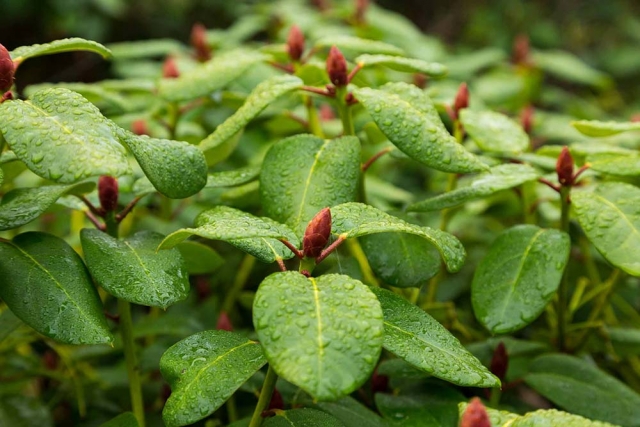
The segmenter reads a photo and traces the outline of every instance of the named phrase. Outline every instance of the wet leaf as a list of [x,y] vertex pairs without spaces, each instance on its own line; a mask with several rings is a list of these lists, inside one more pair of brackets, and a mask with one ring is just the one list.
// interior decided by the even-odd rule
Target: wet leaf
[[107,422],[100,425],[100,427],[138,427],[139,425],[137,420],[132,412],[126,412],[119,415]]
[[210,173],[207,179],[206,188],[213,188],[235,186],[247,183],[253,180],[259,176],[261,168],[261,166],[249,166],[234,170]]
[[214,272],[224,264],[224,259],[213,249],[201,243],[193,241],[184,241],[179,244],[176,247],[180,252],[185,263],[185,267],[189,275],[200,275]]
[[636,153],[623,154],[607,153],[599,153],[587,156],[587,161],[590,165],[592,170],[618,176],[636,176],[640,175],[640,156]]
[[88,51],[97,53],[106,59],[111,57],[111,51],[107,48],[99,43],[81,38],[68,38],[54,41],[50,43],[19,47],[11,52],[11,57],[14,62],[22,62],[27,59],[39,56],[72,51]]
[[593,120],[579,120],[571,123],[573,127],[574,127],[583,134],[592,137],[604,137],[618,134],[623,132],[640,130],[640,122],[618,122],[608,121],[608,122]]
[[366,54],[356,57],[355,62],[364,68],[376,65],[381,65],[397,71],[412,73],[422,73],[432,77],[442,77],[446,75],[448,71],[446,66],[439,63],[432,62],[428,62],[418,59],[409,58],[380,54],[375,55]]
[[490,111],[478,111],[467,109],[463,109],[460,114],[460,118],[465,130],[481,149],[488,152],[511,153],[519,153],[525,151],[530,145],[529,138],[520,125],[508,117],[502,114]]
[[386,423],[381,417],[352,397],[345,397],[334,402],[317,402],[314,406],[330,414],[342,422],[346,426],[371,427],[385,427]]
[[307,408],[302,408],[284,411],[280,410],[276,411],[275,416],[266,419],[263,424],[264,427],[309,427],[313,426],[324,427],[343,427],[345,426],[341,421],[326,413],[318,410]]
[[593,421],[577,415],[571,414],[553,409],[547,410],[539,410],[528,413],[521,417],[515,418],[509,427],[569,427],[617,427],[612,424],[598,421]]
[[402,427],[445,427],[456,426],[458,422],[458,416],[457,393],[453,396],[448,396],[447,389],[441,387],[436,389],[440,392],[438,395],[417,394],[396,396],[382,393],[375,393],[375,399],[376,407],[385,418],[391,421],[393,426]]

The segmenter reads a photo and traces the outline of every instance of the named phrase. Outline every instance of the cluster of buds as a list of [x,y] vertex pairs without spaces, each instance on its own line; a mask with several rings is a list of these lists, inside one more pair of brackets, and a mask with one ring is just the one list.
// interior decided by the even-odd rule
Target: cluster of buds
[[205,62],[211,59],[211,50],[207,42],[206,29],[204,25],[200,23],[195,23],[192,28],[190,40],[191,44],[195,51],[195,56],[197,60],[201,62]]
[[484,406],[481,401],[478,397],[473,397],[470,402],[466,408],[464,413],[461,418],[460,427],[491,427],[491,422],[488,414]]
[[12,59],[8,50],[4,46],[0,44],[0,94],[3,94],[1,102],[7,99],[11,99],[11,93],[7,91],[9,91],[13,85],[15,69],[15,65]]

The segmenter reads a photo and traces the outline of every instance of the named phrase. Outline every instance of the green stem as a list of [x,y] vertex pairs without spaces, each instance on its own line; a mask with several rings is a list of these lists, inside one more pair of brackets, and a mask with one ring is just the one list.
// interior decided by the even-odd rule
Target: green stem
[[533,201],[534,188],[535,182],[530,182],[522,184],[521,189],[521,194],[523,214],[524,224],[536,224],[536,219],[535,212],[532,211]]
[[310,274],[312,273],[315,267],[316,263],[316,262],[315,258],[310,258],[306,257],[301,260],[300,259],[299,268],[299,272],[305,271],[305,270]]
[[[558,291],[557,319],[558,331],[557,343],[559,351],[564,351],[566,347],[566,318],[567,298],[568,286],[569,288],[568,265],[565,269]],[[560,230],[569,233],[570,207],[569,198],[571,189],[568,187],[562,187],[560,192],[561,202],[561,213]]]
[[349,250],[358,263],[360,268],[363,275],[363,280],[367,285],[379,287],[380,285],[374,274],[363,250],[357,239],[353,238],[347,240],[346,243]]
[[318,114],[313,102],[313,98],[308,95],[303,95],[303,101],[306,107],[307,113],[307,118],[309,127],[309,131],[313,134],[321,138],[324,138],[324,133],[322,129]]
[[262,422],[262,413],[268,408],[276,383],[277,375],[270,364],[268,369],[259,398],[249,425],[249,427],[259,427]]
[[491,391],[489,406],[494,409],[498,408],[502,393],[502,390],[499,388],[493,388]]
[[221,307],[221,311],[228,313],[232,310],[235,302],[238,296],[244,287],[245,286],[256,260],[252,255],[246,254],[242,260],[238,268],[238,272],[231,287],[227,292]]
[[347,93],[346,87],[338,87],[336,93],[336,99],[338,100],[338,104],[339,114],[342,122],[343,128],[343,135],[355,135],[355,130],[350,107],[345,101],[345,97]]

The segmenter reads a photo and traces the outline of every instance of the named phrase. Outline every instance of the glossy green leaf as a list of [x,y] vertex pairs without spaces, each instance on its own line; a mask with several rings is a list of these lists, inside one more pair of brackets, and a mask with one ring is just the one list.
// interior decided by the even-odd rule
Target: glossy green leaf
[[403,288],[410,287],[419,287],[423,285],[432,277],[438,273],[441,262],[439,254],[436,248],[422,237],[404,233],[381,233],[361,237],[360,242],[372,269],[377,276],[389,285]]
[[264,110],[268,106],[282,96],[294,90],[299,88],[303,85],[303,81],[297,77],[289,75],[279,75],[267,79],[256,86],[256,87],[247,98],[244,104],[230,117],[227,120],[217,127],[215,131],[200,143],[200,147],[203,152],[219,146],[231,138]]
[[54,427],[52,414],[46,404],[37,398],[20,395],[9,395],[0,397],[0,425],[14,427],[31,427],[35,426],[42,427]]
[[491,168],[489,172],[484,173],[474,178],[469,186],[456,189],[426,200],[412,204],[406,209],[409,211],[434,211],[454,207],[465,203],[472,200],[480,199],[500,191],[515,187],[529,181],[535,180],[542,175],[532,167],[525,164],[502,164]]
[[6,230],[16,228],[32,221],[37,218],[43,213],[62,196],[77,189],[87,189],[88,193],[95,184],[82,183],[74,185],[54,185],[31,188],[20,188],[9,191],[2,198],[0,202],[0,230]]
[[132,412],[126,412],[119,415],[103,424],[99,427],[137,427],[139,426],[138,422],[136,418]]
[[608,261],[628,273],[634,275],[640,275],[640,259],[636,256],[640,248],[640,214],[637,208],[640,204],[640,189],[632,185],[618,182],[600,183],[594,192],[578,191],[573,191],[571,197],[575,215],[588,238]]
[[330,414],[342,422],[346,426],[371,427],[385,427],[387,424],[381,417],[358,401],[351,397],[345,397],[334,402],[318,402],[314,406]]
[[530,373],[525,376],[526,383],[535,390],[561,408],[573,413],[592,419],[631,427],[640,425],[640,395],[618,380],[584,360],[572,356],[560,354],[543,355],[534,360],[530,367]]
[[350,136],[329,140],[325,140],[312,135],[298,135],[281,140],[270,148],[264,160],[260,177],[260,196],[265,211],[268,216],[289,226],[301,236],[308,223],[321,209],[355,200],[360,170],[360,142],[356,137]]
[[178,199],[192,196],[201,190],[207,182],[207,165],[203,154],[197,147],[185,142],[154,138],[144,135],[140,136],[120,129],[118,133],[121,140],[131,151],[147,177],[156,189],[162,194],[170,198]]
[[604,137],[618,134],[623,132],[640,130],[640,122],[618,122],[608,121],[608,122],[593,120],[579,120],[571,123],[578,131],[585,135],[593,137]]
[[164,236],[153,231],[141,231],[123,240],[117,239],[100,230],[92,229],[82,229],[81,234],[82,246],[87,266],[93,277],[106,291],[117,297],[136,304],[165,308],[187,297],[189,289],[188,273],[179,250],[175,248],[156,252],[157,248]]
[[181,74],[177,79],[163,79],[159,85],[159,95],[172,102],[185,101],[208,95],[217,90],[221,89],[239,77],[251,67],[269,58],[265,55],[257,52],[243,51],[231,51],[216,56],[211,60],[190,71]]
[[442,388],[438,391],[444,392],[439,395],[426,395],[422,394],[402,395],[397,396],[383,393],[375,393],[375,399],[376,407],[385,418],[391,421],[394,427],[446,427],[457,426],[458,418],[458,409],[457,400],[448,399],[446,389]]
[[160,363],[160,370],[164,378],[171,386],[172,392],[163,409],[163,420],[168,427],[182,426],[191,424],[210,415],[217,409],[245,382],[266,363],[261,347],[257,342],[249,340],[236,333],[218,330],[200,332],[181,341],[169,348],[162,356]]
[[500,387],[500,381],[483,366],[478,359],[468,352],[450,332],[423,310],[397,295],[387,290],[379,288],[371,288],[378,298],[382,307],[384,315],[384,348],[416,367],[436,377],[460,386],[487,387]]
[[310,427],[314,426],[321,427],[347,427],[341,421],[326,413],[318,410],[307,408],[300,408],[285,411],[279,410],[275,410],[275,416],[266,419],[262,425],[265,427]]
[[68,38],[54,41],[50,43],[27,46],[23,46],[15,49],[10,54],[14,62],[22,62],[27,59],[39,56],[72,51],[87,51],[94,52],[100,55],[104,58],[111,58],[111,51],[103,45],[96,42],[79,38]]
[[612,424],[598,421],[593,421],[577,415],[571,414],[553,409],[547,410],[540,410],[528,413],[521,417],[516,418],[508,427],[617,427]]
[[224,259],[214,250],[208,246],[194,241],[184,241],[179,244],[176,247],[180,252],[184,261],[186,270],[189,275],[197,275],[208,274],[214,272],[224,264]]
[[379,358],[383,337],[382,311],[374,294],[362,283],[345,275],[329,274],[309,279],[296,271],[273,273],[261,283],[255,296],[253,308],[253,322],[260,341],[269,362],[279,376],[296,385],[319,400],[335,400],[350,393],[359,387],[369,378]]
[[[491,423],[491,427],[502,427],[510,421],[520,418],[520,415],[501,410],[497,410],[489,407],[484,407],[489,417]],[[459,417],[461,419],[469,403],[465,402],[460,402],[458,406],[459,410]]]
[[144,40],[121,42],[108,44],[107,47],[111,50],[114,60],[151,58],[154,57],[160,57],[164,58],[170,55],[185,51],[186,47],[178,41],[171,39],[154,39],[150,40]]
[[465,130],[481,149],[485,151],[503,153],[519,153],[525,151],[530,145],[529,138],[520,125],[507,116],[496,112],[488,111],[478,111],[467,109],[463,109],[460,113],[460,120],[463,125]]
[[492,333],[508,333],[523,328],[539,316],[554,296],[559,285],[568,260],[571,243],[568,234],[554,229],[543,229],[533,225],[517,225],[500,234],[490,247],[487,254],[479,264],[475,272],[472,285],[472,302],[476,318]]
[[225,171],[210,173],[207,179],[206,188],[213,188],[235,186],[247,183],[253,180],[259,176],[261,168],[261,166],[248,166],[246,167],[229,171]]
[[345,203],[331,208],[332,220],[332,233],[342,235],[346,238],[351,238],[379,233],[396,232],[408,233],[422,237],[435,246],[440,253],[449,271],[454,272],[459,270],[463,265],[466,255],[464,248],[458,239],[452,235],[437,229],[410,224],[396,217],[390,215],[371,206],[360,203]]
[[561,79],[576,83],[600,87],[605,86],[610,82],[609,78],[606,74],[594,69],[575,56],[567,52],[555,50],[557,51],[538,51],[533,54],[533,62],[543,70]]
[[587,156],[587,161],[590,165],[592,170],[618,176],[636,176],[640,175],[640,156],[636,153],[626,154],[600,153]]
[[0,129],[9,145],[18,158],[24,162],[29,169],[39,176],[60,183],[74,183],[93,176],[106,175],[119,176],[131,174],[125,150],[114,135],[110,122],[104,117],[96,107],[80,95],[63,88],[41,90],[36,93],[28,101],[14,100],[0,104]]
[[335,46],[342,51],[353,53],[383,54],[386,55],[403,55],[404,51],[396,46],[376,40],[372,40],[346,35],[329,35],[321,38],[315,43],[314,47],[318,49],[327,48]]
[[188,228],[179,230],[166,237],[157,249],[170,249],[190,236],[195,235],[209,239],[225,241],[254,256],[264,262],[270,263],[278,258],[285,259],[293,257],[293,253],[276,239],[285,239],[298,247],[300,242],[297,236],[286,226],[278,223],[268,218],[260,218],[236,209],[224,206],[218,206],[201,213],[196,220],[196,228]]
[[380,54],[375,55],[365,54],[357,57],[354,62],[364,68],[376,65],[381,65],[397,71],[412,73],[422,73],[432,77],[442,77],[446,75],[448,71],[446,66],[439,63],[432,62],[428,62],[418,59]]
[[464,173],[484,171],[489,168],[475,156],[469,152],[450,135],[443,124],[433,103],[427,94],[416,86],[405,83],[388,83],[379,89],[363,88],[355,89],[353,93],[371,116],[380,129],[394,145],[411,158],[432,168],[448,172]]
[[57,341],[70,344],[93,344],[110,343],[113,339],[105,319],[101,302],[82,261],[76,252],[62,239],[45,233],[37,232],[27,232],[17,236],[11,241],[0,241],[0,277],[4,278],[0,284],[0,297],[10,308],[15,315],[37,331]]

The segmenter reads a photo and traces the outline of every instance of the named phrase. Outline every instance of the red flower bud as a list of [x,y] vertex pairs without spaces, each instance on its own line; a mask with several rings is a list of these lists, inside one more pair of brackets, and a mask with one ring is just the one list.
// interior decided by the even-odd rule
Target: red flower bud
[[466,83],[461,83],[455,98],[454,103],[453,110],[457,117],[461,109],[468,108],[469,102],[469,92],[468,87]]
[[508,367],[509,358],[504,343],[500,342],[494,351],[491,362],[490,367],[490,371],[502,381],[505,378]]
[[377,369],[373,374],[371,380],[371,390],[373,394],[380,392],[381,393],[387,392],[389,389],[389,377],[385,375],[378,374]]
[[423,89],[425,88],[427,83],[427,76],[421,73],[416,73],[414,74],[413,75],[413,84],[419,88]]
[[574,168],[574,162],[572,157],[567,146],[564,146],[558,158],[556,165],[556,170],[558,178],[559,183],[563,186],[570,186],[573,184],[574,176],[573,172]]
[[330,80],[335,86],[347,86],[348,80],[347,63],[343,55],[336,46],[332,46],[327,58],[326,67]]
[[530,48],[529,39],[527,35],[521,34],[515,38],[513,43],[512,52],[512,62],[515,64],[525,65],[529,63]]
[[117,210],[119,192],[118,191],[118,184],[116,178],[109,176],[100,176],[98,183],[98,195],[102,209],[106,212],[111,212]]
[[460,427],[491,427],[491,423],[487,412],[484,406],[481,401],[478,397],[472,398],[465,411],[463,415],[460,423]]
[[0,43],[0,92],[4,92],[9,90],[13,84],[15,68],[14,64],[7,49]]
[[304,51],[305,39],[303,34],[298,26],[294,24],[291,28],[288,35],[287,44],[288,54],[292,61],[299,61]]
[[310,221],[305,231],[303,239],[303,256],[306,257],[317,258],[325,247],[329,239],[331,232],[331,213],[329,208],[324,208]]
[[211,57],[211,52],[210,48],[207,43],[206,28],[203,24],[199,23],[195,23],[192,28],[190,40],[192,46],[195,50],[197,60],[203,62],[209,60]]
[[369,0],[356,0],[356,8],[354,16],[356,23],[363,24],[365,21],[365,17],[369,4]]
[[221,311],[219,315],[218,320],[216,325],[216,329],[221,330],[223,330],[231,332],[233,331],[233,326],[227,312],[223,311]]
[[521,124],[525,132],[530,135],[532,131],[533,125],[534,114],[535,110],[532,105],[528,105],[528,106],[524,108],[520,116]]
[[140,119],[132,122],[131,129],[132,127],[132,132],[136,134],[137,135],[149,135],[149,131],[145,120],[144,119]]
[[273,409],[283,410],[284,408],[284,403],[283,398],[281,394],[278,390],[277,388],[274,388],[272,396],[267,410],[275,410]]
[[177,67],[177,63],[173,57],[169,56],[165,60],[163,64],[162,71],[162,76],[165,78],[175,78],[179,77],[180,73]]

